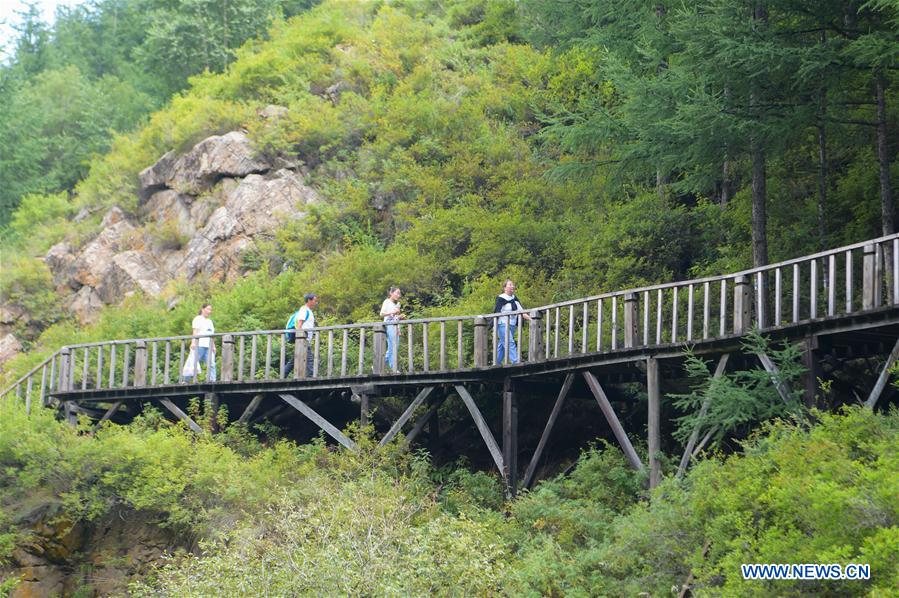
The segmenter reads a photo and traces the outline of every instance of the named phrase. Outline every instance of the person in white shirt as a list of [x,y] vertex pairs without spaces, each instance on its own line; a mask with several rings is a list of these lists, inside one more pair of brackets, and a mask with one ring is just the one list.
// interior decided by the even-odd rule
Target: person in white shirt
[[[317,306],[319,299],[317,295],[313,293],[306,293],[304,296],[305,305],[298,310],[295,319],[295,330],[312,330],[315,326],[315,318],[313,308]],[[312,347],[313,335],[307,337],[308,344],[306,364],[306,371],[307,377],[312,377],[314,370],[314,352]],[[285,378],[289,378],[293,370],[295,359],[290,359],[285,368]]]
[[406,316],[401,311],[399,300],[401,296],[401,290],[397,287],[389,287],[388,296],[382,304],[380,311],[380,315],[387,324],[386,328],[387,340],[387,351],[385,361],[392,371],[397,371],[398,326],[396,324],[397,321],[402,319]]
[[[201,337],[195,338],[191,341],[191,349],[196,351],[197,361],[200,365],[207,365],[207,381],[216,382],[215,344],[211,336],[199,336],[202,335],[213,335],[215,332],[214,322],[208,317],[211,315],[212,307],[210,303],[203,304],[198,314],[192,321],[192,335]],[[194,378],[191,376],[185,378]]]
[[[502,364],[506,355],[506,338],[508,332],[508,363],[519,363],[518,349],[515,339],[517,327],[521,317],[531,321],[530,315],[526,313],[518,315],[501,317],[497,318],[497,343],[496,364]],[[508,279],[503,283],[503,292],[496,299],[494,313],[500,313],[524,310],[515,293],[515,286],[512,280]]]

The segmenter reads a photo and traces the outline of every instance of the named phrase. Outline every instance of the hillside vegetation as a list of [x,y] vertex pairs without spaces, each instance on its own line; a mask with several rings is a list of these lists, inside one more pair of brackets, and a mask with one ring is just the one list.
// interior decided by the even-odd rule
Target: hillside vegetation
[[[488,312],[503,279],[513,278],[527,307],[628,286],[731,271],[893,231],[892,181],[895,177],[897,4],[893,1],[837,2],[711,0],[700,3],[523,0],[236,2],[227,5],[266,16],[239,21],[241,34],[225,38],[197,0],[157,4],[129,1],[130,42],[108,48],[64,43],[78,21],[69,18],[45,35],[46,55],[21,42],[13,61],[1,67],[0,94],[11,110],[0,116],[1,304],[28,312],[31,322],[14,326],[27,351],[2,366],[3,387],[63,345],[97,340],[185,334],[200,302],[212,301],[218,331],[281,328],[306,291],[318,292],[320,324],[373,320],[388,285],[400,285],[410,316]],[[718,415],[746,440],[698,462],[682,481],[669,477],[650,496],[616,449],[599,445],[585,452],[573,471],[506,503],[494,475],[470,472],[462,462],[437,467],[425,452],[376,449],[371,430],[351,429],[361,452],[331,451],[322,440],[299,446],[280,438],[276,428],[229,426],[219,435],[194,435],[148,408],[128,427],[105,426],[94,436],[55,420],[49,409],[25,415],[21,405],[0,404],[0,572],[32,538],[26,524],[34,499],[51,501],[62,525],[97,521],[120,509],[150,517],[155,525],[179,535],[199,554],[178,553],[152,576],[134,579],[128,591],[138,595],[594,595],[676,594],[689,581],[695,595],[893,595],[899,584],[899,461],[896,412],[805,413],[780,421],[748,378],[731,378]],[[108,207],[138,215],[138,173],[171,149],[183,152],[205,137],[243,128],[265,155],[301,161],[300,171],[323,198],[303,220],[288,222],[242,256],[246,276],[228,284],[202,279],[172,282],[159,298],[136,294],[83,327],[67,312],[42,256],[61,239],[77,247],[95,235]],[[743,582],[740,563],[870,563],[869,581]],[[177,24],[199,26],[213,47],[165,46]],[[108,31],[110,11],[120,3],[97,0],[84,25]],[[665,402],[690,416],[700,391]],[[61,87],[78,97],[74,104],[48,102]],[[160,68],[171,67],[143,87],[141,69]],[[87,73],[98,57],[110,58],[110,71]],[[288,109],[277,118],[262,117],[270,104]],[[28,135],[44,143],[23,148]]]

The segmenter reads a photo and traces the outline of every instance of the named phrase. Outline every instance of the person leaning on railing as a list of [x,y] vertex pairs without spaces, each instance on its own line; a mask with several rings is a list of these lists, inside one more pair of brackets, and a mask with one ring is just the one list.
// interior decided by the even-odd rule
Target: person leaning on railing
[[[518,316],[506,316],[497,318],[497,364],[503,363],[506,352],[506,337],[508,328],[508,363],[518,363],[520,358],[515,338],[518,322]],[[518,311],[523,311],[523,307],[514,292],[516,287],[511,279],[507,279],[503,285],[503,292],[496,297],[494,312],[499,313]],[[521,314],[526,320],[531,320],[531,316],[526,313]]]
[[397,287],[390,287],[388,291],[388,296],[381,305],[380,314],[386,324],[387,350],[385,361],[389,368],[393,371],[397,370],[398,327],[396,322],[406,317],[401,312],[401,308],[399,302],[401,295],[401,290]]

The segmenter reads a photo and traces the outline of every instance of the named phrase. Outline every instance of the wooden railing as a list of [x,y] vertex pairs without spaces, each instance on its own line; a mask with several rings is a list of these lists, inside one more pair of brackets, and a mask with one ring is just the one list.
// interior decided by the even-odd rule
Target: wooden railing
[[[297,333],[295,342],[288,342],[286,329],[218,334],[205,337],[185,336],[108,341],[65,346],[0,394],[23,397],[29,406],[34,395],[44,404],[55,393],[76,390],[109,390],[210,382],[213,364],[220,382],[394,375],[476,369],[563,358],[575,355],[701,341],[824,318],[852,314],[899,302],[899,234],[731,274],[606,293],[518,312],[406,320],[391,324],[380,322],[321,327]],[[208,337],[211,347],[201,376],[183,376],[192,343]],[[386,364],[388,326],[397,326],[396,370]],[[307,371],[307,356],[311,354],[311,371]]]

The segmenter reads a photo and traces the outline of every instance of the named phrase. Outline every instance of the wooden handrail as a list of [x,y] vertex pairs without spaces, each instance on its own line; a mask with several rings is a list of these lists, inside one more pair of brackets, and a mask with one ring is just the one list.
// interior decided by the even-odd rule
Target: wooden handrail
[[[242,380],[245,375],[279,380],[296,364],[292,377],[306,378],[306,355],[310,355],[312,376],[329,377],[367,371],[380,374],[489,367],[583,353],[709,339],[745,331],[875,308],[885,300],[899,306],[899,233],[772,264],[721,275],[613,291],[521,310],[498,313],[406,319],[391,323],[376,321],[314,327],[297,336],[294,353],[281,339],[293,330],[281,329],[101,341],[64,346],[1,393],[4,397],[26,383],[33,387],[32,377],[51,363],[49,392],[72,390],[79,381],[82,388],[103,389],[156,385],[160,374],[164,383],[170,383],[173,366],[178,368],[175,379],[181,381],[189,342],[206,338],[221,349],[216,356],[211,351],[205,367],[221,357],[223,381]],[[500,325],[504,317],[518,318],[520,325],[511,330]],[[519,316],[527,314],[534,318],[525,325]],[[393,358],[393,365],[384,368],[383,360]],[[397,345],[389,358],[390,343]],[[404,367],[396,367],[398,356]]]

